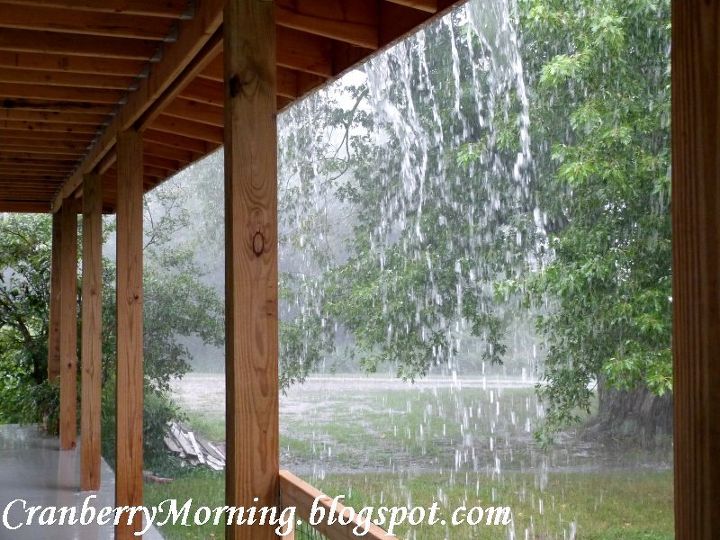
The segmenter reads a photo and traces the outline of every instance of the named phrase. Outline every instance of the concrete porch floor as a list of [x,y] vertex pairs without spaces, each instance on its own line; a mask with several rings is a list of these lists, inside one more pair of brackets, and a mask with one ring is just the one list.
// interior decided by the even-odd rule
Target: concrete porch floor
[[[101,540],[114,538],[113,523],[101,526],[96,523],[86,525],[24,526],[16,530],[9,530],[4,526],[3,515],[8,504],[15,499],[25,499],[28,506],[75,506],[78,514],[87,495],[97,494],[97,498],[93,500],[91,506],[98,508],[107,506],[114,507],[114,474],[106,462],[102,462],[102,486],[99,492],[80,492],[79,487],[80,450],[60,451],[58,439],[45,434],[36,426],[0,425],[0,540],[37,540],[41,539],[66,540]],[[20,503],[15,503],[7,513],[7,522],[14,525],[28,518]],[[162,536],[153,527],[143,538],[154,540],[161,540]]]

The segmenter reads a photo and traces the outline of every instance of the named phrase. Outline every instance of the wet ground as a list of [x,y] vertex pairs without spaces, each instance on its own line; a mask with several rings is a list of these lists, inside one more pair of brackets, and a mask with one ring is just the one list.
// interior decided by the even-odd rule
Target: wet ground
[[[411,384],[393,378],[374,376],[324,376],[310,378],[281,396],[281,464],[298,472],[322,476],[327,473],[378,472],[423,472],[436,471],[479,472],[495,476],[508,471],[537,473],[540,483],[547,472],[589,472],[631,469],[663,470],[671,467],[671,448],[667,445],[651,449],[637,448],[596,437],[590,439],[574,430],[559,434],[555,444],[547,449],[540,448],[533,435],[544,414],[535,394],[534,381],[517,377],[430,378]],[[225,401],[223,374],[191,374],[173,385],[176,398],[186,411],[222,427]]]

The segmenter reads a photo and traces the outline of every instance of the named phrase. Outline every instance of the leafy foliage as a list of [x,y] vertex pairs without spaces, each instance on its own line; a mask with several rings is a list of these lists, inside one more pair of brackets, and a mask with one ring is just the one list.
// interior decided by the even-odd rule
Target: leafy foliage
[[671,390],[671,257],[669,159],[669,2],[662,0],[613,1],[572,1],[522,0],[520,6],[526,66],[533,76],[532,123],[539,203],[547,215],[550,253],[543,271],[530,277],[528,290],[533,302],[549,302],[549,307],[539,320],[539,328],[547,346],[544,381],[539,390],[548,404],[548,427],[552,430],[577,420],[577,410],[590,408],[593,384],[597,382],[626,390],[644,386],[660,396]]
[[[222,341],[222,305],[214,290],[201,282],[202,271],[195,260],[193,246],[176,241],[177,232],[188,227],[188,216],[182,209],[182,193],[174,186],[163,186],[155,192],[146,208],[145,268],[144,277],[144,356],[145,378],[144,445],[146,467],[163,469],[169,465],[162,440],[167,422],[182,417],[169,395],[169,380],[187,373],[190,353],[179,337],[196,335],[206,342],[216,344]],[[51,241],[50,220],[47,216],[15,215],[0,217],[0,277],[2,284],[0,293],[0,422],[37,422],[50,415],[49,426],[57,414],[57,385],[47,382],[47,337]],[[105,258],[103,281],[103,316],[102,405],[103,454],[110,462],[114,462],[116,385],[115,376],[116,357],[115,298],[115,267],[111,260]],[[113,223],[106,223],[105,233],[111,232]]]

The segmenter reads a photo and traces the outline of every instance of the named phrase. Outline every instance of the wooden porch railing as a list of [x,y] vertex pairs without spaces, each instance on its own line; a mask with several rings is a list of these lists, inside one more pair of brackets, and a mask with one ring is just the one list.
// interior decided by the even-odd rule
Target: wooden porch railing
[[[281,506],[285,508],[290,507],[296,507],[296,519],[301,519],[310,526],[308,522],[314,501],[318,500],[318,504],[325,509],[325,518],[312,528],[331,540],[355,540],[362,538],[373,540],[397,540],[396,536],[389,534],[377,525],[371,525],[367,533],[361,536],[354,533],[354,529],[364,530],[364,525],[357,516],[345,526],[337,521],[337,516],[350,517],[349,511],[344,505],[337,503],[335,507],[335,522],[329,526],[327,516],[333,503],[333,499],[288,471],[280,471],[280,492]],[[295,540],[295,531],[284,538]]]

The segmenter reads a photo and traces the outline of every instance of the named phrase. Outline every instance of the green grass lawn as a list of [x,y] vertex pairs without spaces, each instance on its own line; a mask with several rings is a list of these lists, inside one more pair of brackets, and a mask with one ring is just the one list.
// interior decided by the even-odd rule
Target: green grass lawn
[[[638,448],[601,448],[572,432],[565,435],[563,442],[546,452],[536,446],[531,434],[541,414],[533,388],[496,389],[468,388],[397,389],[391,392],[364,387],[355,391],[337,391],[332,383],[322,388],[299,388],[295,408],[289,406],[281,417],[281,464],[294,472],[321,471],[317,476],[299,474],[329,495],[344,495],[349,506],[428,506],[437,501],[447,517],[457,506],[512,506],[516,540],[568,540],[572,529],[580,540],[664,540],[673,538],[672,474],[668,469],[670,449],[652,454]],[[147,485],[147,502],[153,505],[167,498],[194,499],[195,506],[223,506],[224,475],[196,469],[183,475],[168,485]],[[397,529],[399,538],[464,540],[507,539],[509,531],[499,528],[460,526],[453,528],[438,526]],[[187,418],[191,428],[213,441],[225,440],[224,418],[219,414],[191,412]],[[167,525],[162,532],[171,539],[224,537],[223,527],[207,526],[200,530]]]
[[[462,477],[438,474],[425,474],[410,476],[387,473],[330,475],[312,482],[331,496],[344,494],[348,505],[358,508],[368,505],[387,505],[430,505],[437,500],[446,516],[459,505],[474,506],[508,505],[513,509],[516,539],[524,539],[527,528],[530,540],[563,539],[575,522],[577,529],[577,538],[585,540],[667,540],[673,538],[672,493],[671,472],[615,473],[598,474],[578,473],[562,474],[550,473],[543,491],[538,488],[535,475],[522,473],[507,473],[495,480],[484,476]],[[223,506],[224,478],[222,474],[197,469],[167,485],[146,484],[146,504],[153,505],[167,498],[177,498],[180,502],[192,497],[195,505]],[[420,526],[411,531],[406,527],[400,527],[397,532],[400,538],[436,540],[443,538],[461,540],[506,539],[507,532],[504,528],[459,526],[454,528],[436,526],[431,528]],[[202,530],[167,525],[160,531],[169,539],[223,538],[223,527],[204,526]]]

